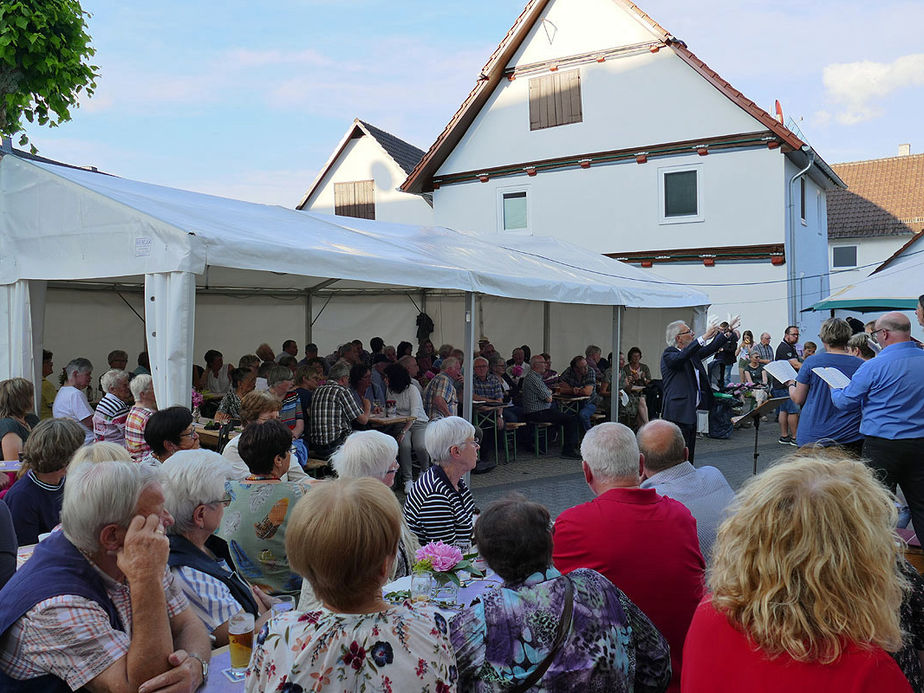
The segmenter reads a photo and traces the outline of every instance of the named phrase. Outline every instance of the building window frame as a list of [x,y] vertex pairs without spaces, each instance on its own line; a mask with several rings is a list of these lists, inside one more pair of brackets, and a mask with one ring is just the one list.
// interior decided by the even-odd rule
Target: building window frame
[[[527,235],[531,233],[532,205],[529,185],[517,185],[500,187],[496,189],[497,230],[501,233],[510,234],[523,234]],[[505,217],[505,199],[509,196],[525,196],[526,210],[526,224],[522,227],[507,228]]]
[[583,103],[580,68],[569,70],[559,71],[528,78],[528,110],[530,131],[534,131],[583,122]]
[[[663,225],[689,223],[696,223],[703,222],[705,218],[704,207],[703,182],[703,164],[690,164],[658,168],[658,213],[659,223]],[[696,214],[667,215],[667,184],[666,179],[674,173],[696,172]]]
[[375,182],[372,178],[364,180],[334,182],[334,215],[375,220]]
[[[858,267],[858,245],[854,244],[849,245],[840,245],[832,247],[831,264],[832,269],[850,269]],[[852,264],[842,262],[838,265],[837,258],[839,249],[841,251],[852,250]]]

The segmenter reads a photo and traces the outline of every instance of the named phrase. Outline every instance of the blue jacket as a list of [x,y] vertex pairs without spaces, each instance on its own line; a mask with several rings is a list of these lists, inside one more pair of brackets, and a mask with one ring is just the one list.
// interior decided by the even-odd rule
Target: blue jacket
[[[716,352],[729,339],[721,333],[706,346],[702,346],[697,339],[693,339],[682,351],[674,346],[666,348],[662,355],[660,367],[662,376],[663,398],[662,418],[677,423],[695,425],[697,421],[696,408],[709,409],[712,402],[712,392],[702,360]],[[697,382],[694,370],[699,373],[699,407],[697,407]]]

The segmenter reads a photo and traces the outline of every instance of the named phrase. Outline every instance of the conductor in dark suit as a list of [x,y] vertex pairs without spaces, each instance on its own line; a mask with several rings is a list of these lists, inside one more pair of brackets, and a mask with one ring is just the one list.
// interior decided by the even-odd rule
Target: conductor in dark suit
[[[711,325],[703,336],[696,338],[690,327],[683,321],[674,321],[666,327],[666,341],[668,345],[662,355],[660,367],[662,376],[663,398],[662,418],[678,425],[682,432],[689,454],[689,461],[693,462],[696,438],[697,409],[709,409],[712,401],[712,391],[702,360],[715,353],[728,339],[717,325]],[[738,323],[737,317],[729,327],[732,332]]]

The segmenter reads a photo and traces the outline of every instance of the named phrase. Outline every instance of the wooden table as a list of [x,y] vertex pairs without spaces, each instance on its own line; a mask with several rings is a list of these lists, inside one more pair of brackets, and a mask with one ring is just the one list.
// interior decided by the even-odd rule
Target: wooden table
[[402,425],[417,419],[413,416],[399,416],[387,417],[379,415],[374,415],[369,418],[369,423],[376,428],[384,428],[389,426],[401,424]]
[[204,422],[194,423],[194,429],[199,438],[200,446],[212,450],[216,450],[218,446],[219,429],[208,430],[204,428]]
[[553,400],[559,403],[559,407],[562,413],[578,415],[581,407],[581,403],[588,401],[591,397],[587,395],[579,396],[553,394]]

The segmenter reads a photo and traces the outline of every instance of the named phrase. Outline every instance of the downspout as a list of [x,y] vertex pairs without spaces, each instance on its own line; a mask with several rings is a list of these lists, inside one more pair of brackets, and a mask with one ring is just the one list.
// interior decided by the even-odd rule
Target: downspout
[[787,275],[788,299],[788,325],[797,325],[798,309],[796,294],[796,278],[795,248],[796,232],[794,212],[795,208],[793,188],[794,181],[801,177],[813,166],[815,159],[815,152],[809,145],[805,144],[800,149],[810,157],[806,166],[791,177],[789,183],[789,208],[787,230]]

